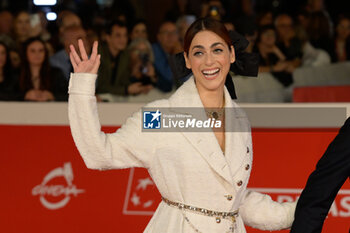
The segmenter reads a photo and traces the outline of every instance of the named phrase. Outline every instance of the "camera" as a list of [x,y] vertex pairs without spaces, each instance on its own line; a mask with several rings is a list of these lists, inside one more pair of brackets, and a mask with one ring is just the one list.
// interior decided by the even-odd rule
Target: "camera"
[[141,53],[139,54],[139,58],[141,61],[141,68],[140,68],[142,73],[145,74],[148,72],[148,65],[150,61],[150,58],[148,53]]

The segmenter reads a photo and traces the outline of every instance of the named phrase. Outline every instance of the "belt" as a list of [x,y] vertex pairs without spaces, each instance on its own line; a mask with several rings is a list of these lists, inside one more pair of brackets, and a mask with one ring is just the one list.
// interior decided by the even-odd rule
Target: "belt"
[[[237,210],[233,212],[222,212],[210,210],[204,208],[196,207],[172,201],[171,201],[164,197],[162,197],[162,201],[163,201],[167,204],[172,207],[175,207],[181,210],[186,210],[195,213],[216,218],[216,222],[219,223],[221,222],[221,219],[228,219],[232,221],[232,225],[230,228],[230,232],[234,231],[236,220],[236,216],[237,218],[239,214],[239,210]],[[186,221],[190,224],[192,228],[194,228],[196,232],[201,232],[196,228],[194,227],[192,223],[190,223],[188,218],[184,215]]]

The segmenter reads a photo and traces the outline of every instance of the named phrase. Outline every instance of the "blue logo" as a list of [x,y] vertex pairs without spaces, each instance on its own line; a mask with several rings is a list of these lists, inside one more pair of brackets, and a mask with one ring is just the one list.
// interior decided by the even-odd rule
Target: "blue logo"
[[157,111],[144,111],[143,114],[143,128],[146,129],[160,129],[161,127],[161,111],[160,113],[158,109]]

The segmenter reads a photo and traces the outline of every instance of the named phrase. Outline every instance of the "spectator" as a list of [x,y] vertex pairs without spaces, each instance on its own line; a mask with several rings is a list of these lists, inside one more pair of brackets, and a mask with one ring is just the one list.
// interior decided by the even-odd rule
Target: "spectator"
[[108,27],[106,31],[106,44],[102,44],[100,47],[101,60],[103,61],[100,66],[97,83],[97,94],[103,94],[107,93],[115,95],[134,95],[142,93],[147,93],[149,90],[149,88],[145,86],[140,82],[130,83],[129,58],[128,54],[125,50],[127,46],[128,38],[128,34],[126,24],[120,21],[113,21]]
[[11,61],[8,48],[3,42],[0,42],[0,100],[18,100],[19,96],[18,83],[18,77],[17,73],[13,68],[11,64]]
[[67,100],[67,87],[68,89],[67,81],[60,70],[49,65],[48,52],[45,46],[45,42],[38,37],[33,37],[24,42],[23,47],[22,62],[22,66],[20,78],[20,87],[23,94],[23,99],[30,101],[52,101],[56,100],[58,101]]
[[286,61],[288,61],[290,65],[291,69],[290,72],[294,71],[293,70],[301,65],[302,51],[302,42],[296,37],[295,28],[294,30],[293,20],[289,15],[285,14],[281,14],[276,17],[275,22],[275,26],[277,30],[278,41],[277,45],[281,51],[286,57]]
[[209,17],[218,20],[223,20],[225,17],[226,12],[220,0],[206,0],[202,5],[201,13],[201,17]]
[[58,28],[58,30],[56,34],[52,36],[51,43],[57,52],[58,51],[62,49],[64,49],[63,40],[63,33],[65,29],[66,28],[70,26],[76,25],[77,26],[82,26],[81,18],[71,11],[65,10],[59,13],[57,19],[56,23]]
[[[141,82],[145,87],[147,87],[150,91],[156,83],[155,69],[153,65],[154,57],[151,45],[147,39],[141,38],[137,38],[132,41],[127,49],[130,55],[131,83],[137,82]],[[147,90],[144,91],[147,92]]]
[[272,11],[268,10],[264,10],[264,11],[259,12],[257,16],[256,22],[258,27],[260,27],[268,25],[272,25],[273,23],[274,17]]
[[15,39],[20,49],[20,44],[25,41],[30,37],[31,37],[32,28],[30,22],[30,14],[25,11],[20,11],[16,16],[14,22],[14,33]]
[[241,0],[239,1],[240,5],[240,15],[234,20],[234,24],[236,28],[237,32],[241,33],[242,35],[253,34],[252,31],[255,31],[256,25],[256,16],[254,10],[254,6],[252,0]]
[[169,65],[169,56],[178,53],[182,51],[182,47],[180,43],[179,38],[178,32],[175,23],[168,21],[164,21],[161,25],[157,34],[158,42],[152,45],[153,51],[155,58],[155,66],[156,72],[158,79],[157,87],[164,92],[169,92],[172,90],[175,83],[173,79],[173,74]]
[[85,30],[80,26],[76,25],[72,25],[72,26],[65,27],[64,32],[63,30],[62,36],[64,48],[59,51],[53,55],[50,59],[50,64],[54,67],[56,67],[60,69],[67,80],[69,80],[70,74],[73,70],[69,57],[70,49],[69,47],[72,43],[78,52],[78,39],[82,39],[86,48],[84,49],[90,53],[91,51],[91,47],[89,43],[87,41],[87,36]]
[[307,32],[310,43],[316,48],[322,49],[326,51],[329,55],[332,54],[332,44],[330,26],[329,22],[327,18],[322,12],[318,11],[318,12],[311,13],[308,23],[306,31]]
[[143,20],[136,20],[131,28],[130,33],[130,40],[133,40],[137,38],[142,38],[147,40],[148,38],[148,32],[146,22]]
[[4,42],[8,46],[11,48],[14,48],[15,46],[14,41],[11,34],[13,29],[13,16],[11,13],[11,12],[5,10],[0,12],[0,41]]
[[291,73],[292,69],[286,60],[286,57],[276,45],[276,33],[274,28],[271,24],[271,26],[265,26],[260,29],[258,36],[256,45],[253,52],[258,52],[260,56],[260,61],[259,72],[271,72],[274,77],[282,84],[286,87],[292,84],[293,81]]
[[334,44],[334,48],[332,52],[332,61],[335,62],[340,62],[348,60],[350,60],[350,19],[345,17],[340,19],[337,25],[336,30],[336,37],[335,35],[333,46]]
[[176,22],[176,26],[179,33],[179,40],[182,46],[183,43],[185,34],[190,25],[196,20],[196,17],[193,15],[184,15],[180,17],[179,17]]

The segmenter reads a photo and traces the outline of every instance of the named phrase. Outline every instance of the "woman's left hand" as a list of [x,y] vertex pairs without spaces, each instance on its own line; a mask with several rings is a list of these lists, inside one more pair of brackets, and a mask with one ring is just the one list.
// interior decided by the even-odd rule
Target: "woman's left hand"
[[82,40],[80,38],[78,41],[79,50],[81,55],[81,58],[78,54],[75,49],[73,45],[70,45],[70,51],[71,49],[70,56],[70,60],[72,64],[75,73],[86,73],[97,74],[100,63],[100,56],[97,52],[98,42],[96,41],[94,42],[92,52],[90,58],[89,58],[87,54]]

